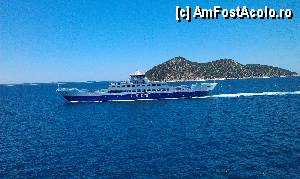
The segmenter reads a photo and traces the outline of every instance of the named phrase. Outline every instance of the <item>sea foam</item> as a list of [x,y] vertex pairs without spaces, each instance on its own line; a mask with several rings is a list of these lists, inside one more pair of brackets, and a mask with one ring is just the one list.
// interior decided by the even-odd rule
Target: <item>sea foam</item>
[[299,95],[300,93],[300,91],[295,91],[291,92],[269,92],[253,93],[243,93],[227,94],[220,94],[209,96],[207,97],[212,97],[216,98],[221,97],[233,97],[250,96],[270,96],[287,95]]

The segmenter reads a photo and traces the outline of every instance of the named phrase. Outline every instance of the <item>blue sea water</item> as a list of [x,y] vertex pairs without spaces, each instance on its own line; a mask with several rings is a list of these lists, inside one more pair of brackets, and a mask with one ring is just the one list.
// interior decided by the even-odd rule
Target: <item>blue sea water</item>
[[[56,93],[57,84],[21,84],[13,86],[7,85],[0,85],[0,178],[69,178],[78,177],[82,178],[91,177],[151,178],[202,177],[267,177],[300,178],[300,77],[294,77],[290,78],[278,78],[217,81],[219,84],[210,97],[198,99],[189,99],[125,102],[85,103],[66,103],[63,98]],[[61,86],[65,87],[98,88],[106,87],[109,82],[98,82],[96,83],[68,83]]]

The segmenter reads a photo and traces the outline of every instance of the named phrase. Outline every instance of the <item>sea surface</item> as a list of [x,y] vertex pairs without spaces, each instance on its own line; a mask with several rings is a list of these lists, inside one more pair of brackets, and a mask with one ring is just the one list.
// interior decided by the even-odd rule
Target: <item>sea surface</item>
[[[300,178],[300,77],[281,78],[230,80],[216,81],[220,83],[210,96],[198,99],[158,100],[150,101],[87,103],[68,103],[56,93],[57,85],[53,83],[35,84],[0,85],[0,178],[109,178],[162,178],[225,177],[234,178],[263,177]],[[94,83],[67,83],[60,86],[95,89],[107,87],[108,82],[98,82]]]

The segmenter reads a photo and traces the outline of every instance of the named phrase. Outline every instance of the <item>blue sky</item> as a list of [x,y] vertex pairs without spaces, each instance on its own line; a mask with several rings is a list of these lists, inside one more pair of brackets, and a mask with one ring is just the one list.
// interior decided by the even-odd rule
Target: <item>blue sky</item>
[[[62,81],[109,80],[118,80],[127,79],[129,73],[137,69],[145,71],[153,66],[177,56],[183,56],[192,61],[205,62],[222,58],[231,58],[241,63],[257,63],[277,66],[300,72],[300,4],[298,0],[285,1],[271,0],[229,1],[211,1],[207,0],[189,1],[178,1],[172,0],[150,1],[141,0],[133,1],[110,1],[76,0],[72,1],[58,0],[33,0],[29,1],[9,0],[0,1],[0,83],[39,82]],[[272,8],[289,8],[293,10],[294,16],[292,20],[194,20],[190,23],[185,22],[179,23],[175,20],[175,5],[185,6],[189,4],[192,8],[198,5],[204,8],[211,8],[215,5],[220,5],[225,8],[233,8],[244,5],[253,8],[262,8],[266,5]]]

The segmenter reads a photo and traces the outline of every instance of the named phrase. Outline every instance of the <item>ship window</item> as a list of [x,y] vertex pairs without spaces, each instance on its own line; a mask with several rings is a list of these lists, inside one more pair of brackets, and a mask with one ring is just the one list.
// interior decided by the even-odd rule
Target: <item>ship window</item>
[[119,93],[123,91],[120,90],[112,90],[108,92],[112,93]]
[[114,88],[116,86],[111,86]]
[[125,87],[125,85],[122,85],[122,87]]
[[151,86],[149,83],[147,86]]
[[146,89],[143,89],[143,92],[146,92]]
[[151,91],[151,89],[147,89],[147,91]]
[[157,86],[161,86],[161,84],[157,84]]
[[132,85],[132,87],[135,87],[135,85]]
[[127,85],[127,87],[130,87],[130,85]]
[[157,89],[157,91],[161,91],[161,89]]
[[152,89],[152,91],[157,91],[154,89]]
[[156,86],[156,84],[152,84],[152,86]]
[[162,91],[166,91],[166,89],[162,89]]
[[138,88],[140,85],[137,85]]
[[120,88],[120,86],[117,86],[117,88]]
[[137,92],[141,92],[141,89],[137,89]]

